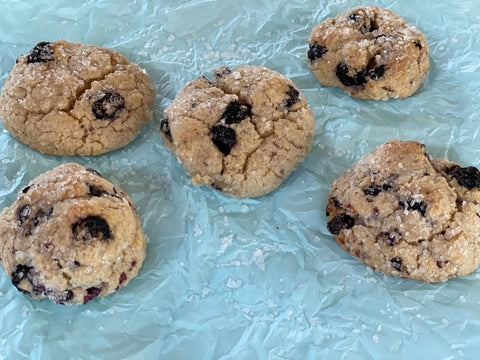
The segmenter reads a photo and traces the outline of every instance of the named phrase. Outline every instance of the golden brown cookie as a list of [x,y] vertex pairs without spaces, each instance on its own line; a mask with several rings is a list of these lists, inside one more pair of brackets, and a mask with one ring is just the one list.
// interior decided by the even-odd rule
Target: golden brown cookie
[[210,81],[203,77],[188,83],[166,109],[161,133],[164,143],[179,159],[195,185],[205,185],[235,198],[257,197],[273,191],[289,176],[292,171],[306,156],[312,145],[314,130],[314,119],[303,95],[291,80],[277,72],[260,66],[240,66],[233,69],[222,67],[214,71],[214,80]]
[[324,21],[314,28],[308,41],[307,60],[309,68],[320,83],[326,86],[338,87],[352,96],[360,99],[377,100],[387,100],[391,98],[401,98],[410,96],[417,90],[424,81],[428,73],[429,63],[427,43],[423,34],[415,27],[406,23],[405,20],[391,11],[374,6],[359,6],[337,16]]
[[154,89],[146,72],[127,60],[123,55],[118,52],[107,48],[60,40],[55,42],[41,42],[34,47],[29,54],[20,56],[8,77],[0,97],[0,117],[5,127],[17,138],[24,143],[41,152],[57,155],[98,155],[122,147],[135,139],[141,129],[152,117],[152,108],[155,96]]
[[83,304],[98,296],[103,296],[116,292],[136,276],[145,257],[145,241],[140,220],[133,202],[126,193],[106,180],[95,170],[85,168],[77,164],[64,164],[37,177],[19,192],[16,201],[0,213],[0,263],[16,288],[20,291],[34,298],[41,300],[48,298],[59,304]]
[[354,164],[338,179],[333,182],[327,206],[328,228],[342,248],[375,270],[389,275],[429,282],[437,282],[469,274],[478,267],[480,259],[480,172],[474,167],[462,167],[445,159],[433,158],[427,154],[423,145],[412,141],[391,141],[381,146]]

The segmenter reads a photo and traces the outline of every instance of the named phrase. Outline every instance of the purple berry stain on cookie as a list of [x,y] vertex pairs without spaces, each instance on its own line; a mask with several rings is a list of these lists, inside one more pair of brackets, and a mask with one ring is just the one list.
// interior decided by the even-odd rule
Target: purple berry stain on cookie
[[309,48],[307,54],[308,59],[312,62],[323,57],[323,56],[328,50],[325,46],[316,44],[315,42],[314,44],[309,44]]
[[98,100],[94,102],[92,106],[92,110],[96,118],[102,120],[111,120],[117,118],[122,110],[125,108],[125,101],[123,97],[119,94],[114,92],[105,92],[103,96]]
[[402,259],[399,257],[395,257],[390,260],[391,262],[392,267],[396,269],[398,271],[402,271],[403,269]]
[[294,86],[290,85],[288,85],[289,90],[286,92],[287,98],[284,102],[286,107],[290,107],[299,101],[299,92]]
[[457,180],[458,184],[470,190],[476,187],[480,189],[480,171],[476,168],[472,166],[466,167],[455,166],[449,170],[449,175]]
[[99,216],[90,216],[83,219],[72,225],[72,229],[74,240],[79,240],[87,243],[94,239],[99,239],[106,242],[111,238],[111,234],[110,229],[105,219]]
[[170,128],[169,119],[167,118],[165,118],[161,120],[160,126],[160,130],[163,135],[170,141],[172,141],[172,137]]
[[246,106],[242,105],[236,100],[229,103],[225,109],[222,115],[220,120],[226,124],[232,124],[239,123],[245,119],[249,116],[248,109]]
[[28,56],[27,60],[27,64],[33,63],[46,62],[53,61],[54,59],[54,53],[50,46],[50,42],[40,42],[33,48]]
[[117,291],[122,287],[123,283],[127,280],[127,276],[126,276],[125,272],[122,272],[119,278],[119,282],[115,290],[116,291]]
[[327,223],[327,230],[334,235],[338,235],[342,229],[348,229],[353,227],[355,222],[354,220],[355,219],[350,216],[346,214],[339,214],[341,215],[337,215],[331,220]]
[[85,296],[84,294],[83,303],[85,304],[93,299],[99,295],[102,289],[101,287],[91,287],[87,289],[86,290],[87,294]]
[[213,125],[212,130],[211,137],[213,142],[217,147],[225,156],[229,154],[231,150],[236,143],[236,134],[234,129],[221,125]]

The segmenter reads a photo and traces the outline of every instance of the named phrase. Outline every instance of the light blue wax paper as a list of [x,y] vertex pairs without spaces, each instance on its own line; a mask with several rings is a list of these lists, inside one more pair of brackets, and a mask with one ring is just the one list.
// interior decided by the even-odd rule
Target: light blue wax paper
[[[18,191],[34,177],[62,163],[74,161],[97,170],[132,196],[141,217],[147,239],[147,257],[137,277],[118,293],[80,306],[59,306],[48,301],[38,302],[18,292],[4,273],[0,274],[0,359],[418,359],[476,359],[480,350],[480,271],[436,285],[388,277],[373,271],[342,250],[327,231],[325,209],[331,183],[352,163],[386,141],[394,139],[423,141],[432,156],[446,157],[465,166],[480,166],[479,113],[480,8],[477,1],[374,1],[368,3],[391,9],[424,32],[430,51],[431,72],[420,89],[408,99],[379,102],[355,100],[338,89],[320,86],[308,69],[305,56],[309,34],[318,23],[358,4],[354,1],[289,0],[93,1],[0,1],[0,83],[1,87],[19,55],[26,53],[39,41],[69,40],[114,48],[147,71],[157,91],[153,120],[142,131],[137,139],[122,149],[97,157],[59,157],[42,154],[18,142],[0,124],[0,207],[10,206]],[[211,78],[212,70],[223,65],[233,67],[244,64],[263,65],[289,76],[304,93],[317,121],[313,147],[305,161],[276,191],[256,199],[235,200],[205,188],[194,187],[176,159],[161,142],[159,130],[164,108],[187,82],[203,75]]]

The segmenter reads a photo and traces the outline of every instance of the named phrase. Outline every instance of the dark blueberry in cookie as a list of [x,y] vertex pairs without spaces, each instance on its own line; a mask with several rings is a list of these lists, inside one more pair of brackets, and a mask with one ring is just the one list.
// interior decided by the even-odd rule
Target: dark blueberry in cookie
[[18,220],[20,224],[23,224],[29,217],[31,213],[31,209],[29,205],[25,205],[17,209],[16,214]]
[[127,280],[127,277],[125,273],[123,272],[122,272],[119,279],[119,282],[115,290],[116,291],[118,291],[121,287],[123,283]]
[[350,216],[346,214],[342,214],[340,215],[336,215],[332,220],[328,222],[327,227],[330,233],[334,235],[338,235],[343,228],[344,230],[344,228],[348,229],[354,226],[354,219]]
[[293,105],[297,102],[299,101],[299,92],[294,86],[290,85],[288,85],[289,90],[285,93],[288,97],[284,102],[286,107],[289,107]]
[[410,198],[409,198],[404,202],[400,201],[399,203],[402,208],[406,210],[417,210],[423,215],[421,216],[425,216],[425,215],[428,205],[426,202],[422,201],[418,201],[414,199]]
[[31,278],[30,271],[34,268],[29,266],[23,265],[16,265],[13,270],[11,274],[12,284],[16,287],[18,288],[18,286],[23,279],[29,279]]
[[27,61],[28,64],[32,63],[45,62],[53,61],[54,59],[54,53],[50,46],[50,42],[40,42],[33,48],[28,56]]
[[235,130],[225,126],[221,125],[213,125],[212,128],[212,134],[211,136],[212,140],[217,147],[225,156],[229,154],[232,148],[236,143],[236,135]]
[[84,296],[84,304],[85,304],[99,295],[102,289],[102,288],[95,287],[91,287],[87,289],[86,288],[87,295]]
[[378,27],[375,22],[371,20],[363,9],[359,9],[349,15],[349,19],[353,20],[358,26],[360,30],[363,34],[374,31],[374,30],[378,29]]
[[105,92],[103,97],[93,103],[92,110],[94,114],[97,119],[105,120],[109,120],[114,119],[119,116],[120,112],[125,108],[125,101],[123,97],[119,94],[114,92]]
[[396,228],[391,232],[383,232],[379,234],[379,239],[384,242],[389,246],[393,246],[398,243],[401,238],[401,234],[400,229]]
[[349,75],[348,75],[350,70],[347,64],[343,63],[341,63],[337,65],[336,71],[336,75],[342,84],[346,86],[357,86],[365,84],[367,80],[363,71],[358,72],[357,71],[353,77]]
[[50,219],[53,213],[53,208],[50,208],[50,209],[46,211],[42,209],[38,210],[32,220],[34,226],[37,226],[40,222],[44,222]]
[[169,141],[172,141],[172,137],[170,129],[169,120],[168,118],[165,118],[161,120],[160,126],[160,130]]
[[222,192],[223,190],[220,186],[214,183],[213,184],[212,182],[211,187],[217,191]]
[[313,44],[309,44],[309,49],[307,53],[307,55],[308,59],[312,62],[323,57],[323,56],[328,50],[325,46],[315,43]]
[[385,73],[385,65],[381,65],[379,66],[378,66],[368,70],[368,78],[371,80],[377,80],[383,77]]
[[472,166],[464,167],[457,166],[449,169],[449,175],[457,180],[458,184],[464,187],[471,191],[474,187],[480,188],[480,171],[476,168]]
[[404,270],[403,269],[402,259],[399,257],[395,257],[391,259],[391,264],[396,270],[400,271]]
[[445,266],[449,263],[449,260],[438,260],[437,259],[436,264],[439,268],[443,268]]
[[111,234],[110,229],[106,221],[102,217],[98,216],[90,216],[83,219],[72,225],[72,229],[74,240],[81,240],[85,242],[89,242],[93,239],[99,239],[103,241],[107,241],[111,238]]
[[380,192],[384,191],[388,191],[392,189],[392,186],[388,184],[378,185],[373,184],[365,187],[362,189],[365,195],[377,196]]
[[35,188],[39,186],[38,184],[31,184],[33,185],[28,185],[24,187],[21,191],[22,194],[26,194],[30,189]]
[[105,194],[108,194],[108,192],[103,189],[102,189],[90,184],[87,184],[89,190],[89,194],[94,197],[100,197]]
[[223,120],[225,124],[229,124],[240,123],[240,122],[248,117],[248,109],[245,105],[241,105],[237,100],[230,102],[225,109],[222,115],[220,120]]

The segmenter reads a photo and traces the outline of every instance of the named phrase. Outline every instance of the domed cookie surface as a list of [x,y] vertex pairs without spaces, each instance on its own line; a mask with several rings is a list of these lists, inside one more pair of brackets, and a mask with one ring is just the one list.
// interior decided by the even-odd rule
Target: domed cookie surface
[[360,99],[377,100],[387,100],[391,98],[401,98],[410,96],[417,90],[424,81],[428,73],[429,63],[427,43],[423,34],[415,27],[406,23],[405,20],[391,11],[374,6],[359,6],[337,16],[324,21],[314,28],[309,38],[307,53],[307,62],[311,71],[320,83],[326,86],[338,87],[352,96]]
[[152,117],[152,108],[155,95],[154,89],[147,74],[136,65],[130,62],[119,52],[103,47],[73,43],[61,40],[54,42],[41,42],[34,47],[29,54],[20,56],[8,77],[0,96],[0,117],[4,125],[10,133],[24,143],[41,152],[57,155],[97,155],[122,147],[136,138],[141,129]]
[[392,141],[381,146],[355,163],[333,183],[327,204],[328,228],[342,248],[375,270],[393,276],[432,282],[444,281],[450,278],[469,274],[478,267],[480,259],[480,173],[475,167],[462,167],[445,159],[433,158],[427,154],[423,145],[418,142]]
[[83,304],[98,296],[104,296],[115,292],[126,285],[137,273],[145,257],[145,240],[140,220],[132,201],[126,193],[103,178],[94,170],[85,168],[77,164],[64,164],[37,177],[18,193],[17,200],[0,213],[0,263],[16,288],[20,291],[34,298],[41,300],[48,298],[56,303],[67,304]]
[[214,71],[214,80],[210,81],[202,77],[187,84],[167,108],[162,123],[162,139],[166,145],[179,159],[195,185],[205,185],[235,198],[257,197],[274,190],[289,176],[292,171],[306,156],[312,145],[314,130],[314,119],[303,94],[298,90],[291,80],[277,72],[261,66],[240,66],[233,69],[222,67]]

